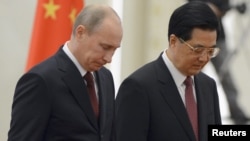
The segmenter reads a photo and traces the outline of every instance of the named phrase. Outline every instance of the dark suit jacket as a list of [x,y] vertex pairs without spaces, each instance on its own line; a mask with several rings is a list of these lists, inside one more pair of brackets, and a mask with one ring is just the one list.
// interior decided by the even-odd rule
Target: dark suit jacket
[[114,86],[112,74],[104,67],[95,73],[98,85],[100,109],[100,120],[98,122],[91,107],[90,101],[87,93],[87,89],[81,74],[73,63],[64,52],[61,48],[56,54],[44,62],[35,67],[21,77],[17,84],[14,96],[11,124],[8,136],[8,141],[86,141],[110,141],[112,125],[114,114]]
[[[116,101],[116,118],[115,122],[116,128],[116,141],[195,141],[195,136],[184,105],[174,81],[161,56],[157,60],[147,64],[136,71],[123,81],[119,89]],[[203,73],[202,72],[195,76],[194,75],[195,86],[197,96],[199,125],[199,141],[207,141],[207,126],[210,124],[221,124],[218,96],[215,81]]]

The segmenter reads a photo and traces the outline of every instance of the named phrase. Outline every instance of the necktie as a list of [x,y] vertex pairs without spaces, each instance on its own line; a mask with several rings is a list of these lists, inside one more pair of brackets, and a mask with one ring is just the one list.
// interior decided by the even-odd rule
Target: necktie
[[185,80],[184,83],[186,86],[185,91],[185,95],[186,109],[190,120],[196,137],[196,140],[198,141],[198,125],[197,110],[197,106],[194,98],[193,91],[192,83],[192,79],[189,75]]
[[87,83],[87,87],[91,103],[93,110],[97,118],[98,118],[99,114],[99,107],[96,94],[95,89],[94,81],[93,76],[90,72],[87,72],[84,77],[84,79],[85,79]]

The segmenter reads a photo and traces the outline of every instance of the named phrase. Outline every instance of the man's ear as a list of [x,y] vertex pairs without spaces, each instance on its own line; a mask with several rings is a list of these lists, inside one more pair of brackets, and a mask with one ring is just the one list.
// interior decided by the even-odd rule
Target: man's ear
[[175,47],[176,41],[177,43],[178,37],[176,35],[172,34],[171,34],[169,38],[169,47]]
[[87,30],[85,26],[81,25],[77,26],[77,27],[75,31],[75,34],[76,38],[80,38],[85,35],[87,34]]

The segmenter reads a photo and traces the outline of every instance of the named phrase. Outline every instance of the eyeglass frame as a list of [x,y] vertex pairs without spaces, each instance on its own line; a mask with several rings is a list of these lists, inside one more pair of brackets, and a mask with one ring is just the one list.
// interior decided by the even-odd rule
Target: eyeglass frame
[[[194,47],[185,41],[181,38],[179,38],[180,42],[185,44],[187,46],[195,53],[200,55],[204,55],[204,51],[207,50],[209,51],[206,51],[207,55],[211,58],[213,58],[217,56],[219,54],[220,48],[217,47]],[[204,50],[200,52],[197,52],[197,49],[201,49],[201,48]],[[213,53],[212,54],[208,52],[211,51],[207,49],[213,49]]]

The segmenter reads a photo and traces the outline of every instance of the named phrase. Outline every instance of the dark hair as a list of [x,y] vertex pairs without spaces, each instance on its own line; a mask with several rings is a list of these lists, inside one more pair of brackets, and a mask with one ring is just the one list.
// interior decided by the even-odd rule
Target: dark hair
[[190,2],[195,1],[199,1],[208,2],[213,4],[222,12],[226,12],[231,8],[229,0],[187,0]]
[[177,37],[181,37],[183,40],[187,40],[191,39],[192,32],[194,28],[198,28],[206,30],[216,30],[217,32],[217,37],[218,39],[219,29],[219,22],[216,16],[209,6],[204,2],[196,1],[192,1],[194,2],[189,2],[181,6],[174,11],[171,16],[170,19],[168,31],[168,38],[169,40],[171,34],[175,34]]

